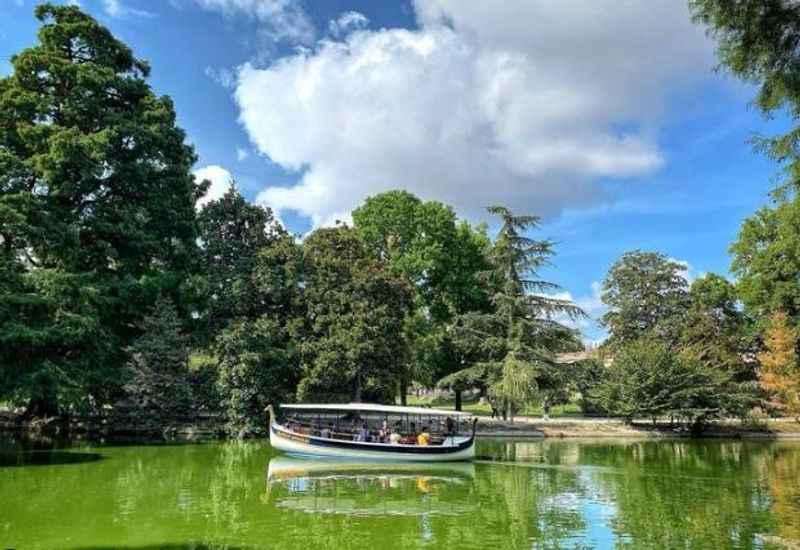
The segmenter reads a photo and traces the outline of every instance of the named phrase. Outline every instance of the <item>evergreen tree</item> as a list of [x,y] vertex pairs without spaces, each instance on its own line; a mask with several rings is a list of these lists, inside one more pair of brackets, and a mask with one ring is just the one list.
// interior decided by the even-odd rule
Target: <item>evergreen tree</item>
[[440,386],[461,387],[471,380],[487,388],[505,414],[512,414],[536,395],[541,397],[545,408],[551,404],[560,384],[559,367],[554,361],[556,353],[580,348],[578,335],[559,321],[584,315],[580,308],[568,301],[549,296],[558,286],[538,278],[538,271],[549,262],[553,254],[553,242],[546,240],[537,240],[526,237],[524,233],[538,226],[539,220],[536,216],[517,216],[504,207],[494,206],[487,210],[500,217],[502,225],[489,255],[490,269],[481,273],[480,278],[493,292],[491,297],[492,309],[490,313],[472,312],[460,316],[455,331],[461,334],[460,343],[476,339],[480,348],[477,355],[472,344],[467,344],[466,353],[481,358],[439,381]]
[[152,420],[167,421],[178,418],[184,418],[192,414],[193,399],[188,367],[189,353],[189,338],[183,331],[181,320],[174,305],[167,298],[161,298],[156,301],[152,311],[142,322],[142,335],[137,338],[129,349],[130,359],[127,365],[128,376],[124,388],[127,397],[142,420]]
[[196,157],[176,123],[171,99],[154,95],[146,81],[150,67],[99,23],[75,7],[43,4],[35,9],[41,23],[37,44],[12,57],[13,74],[0,79],[0,244],[4,271],[13,273],[14,285],[0,297],[0,357],[4,372],[0,397],[27,404],[30,415],[50,415],[69,407],[95,407],[113,400],[120,387],[120,369],[125,361],[124,349],[138,336],[140,322],[159,294],[179,294],[195,252],[196,230],[194,204],[206,184],[197,185],[190,171]]

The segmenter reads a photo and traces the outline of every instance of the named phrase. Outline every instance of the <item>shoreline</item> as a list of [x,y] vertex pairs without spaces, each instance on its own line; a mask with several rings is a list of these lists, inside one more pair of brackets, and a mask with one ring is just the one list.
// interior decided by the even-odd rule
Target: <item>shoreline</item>
[[[655,439],[678,438],[699,439],[718,438],[765,440],[777,439],[800,440],[800,424],[791,419],[773,419],[745,425],[735,420],[723,420],[710,424],[701,433],[693,433],[684,425],[671,425],[666,422],[641,422],[630,424],[615,418],[589,418],[583,417],[542,419],[538,417],[517,417],[514,422],[479,417],[476,436],[480,438],[500,438],[561,439],[572,438],[595,439]],[[191,419],[179,420],[161,425],[98,417],[72,418],[66,422],[57,418],[42,420],[23,420],[13,413],[0,411],[0,432],[25,437],[86,438],[148,440],[219,440],[230,439],[224,435],[221,418],[217,415],[203,414]],[[265,438],[267,433],[256,433],[247,438]]]
[[696,439],[716,438],[745,439],[777,439],[800,440],[800,423],[784,419],[773,419],[759,426],[744,426],[735,421],[721,421],[710,425],[701,433],[693,433],[684,426],[671,426],[667,423],[641,423],[627,424],[621,420],[604,418],[595,420],[589,418],[569,419],[555,418],[546,421],[534,418],[520,418],[513,423],[494,420],[483,420],[478,423],[477,437],[510,438],[516,437],[535,438],[635,439],[683,438]]

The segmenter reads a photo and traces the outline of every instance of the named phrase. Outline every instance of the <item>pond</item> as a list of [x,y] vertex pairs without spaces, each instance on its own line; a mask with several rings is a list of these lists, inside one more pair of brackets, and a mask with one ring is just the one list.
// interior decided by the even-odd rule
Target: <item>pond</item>
[[479,442],[477,462],[433,465],[326,462],[278,456],[263,442],[172,445],[102,446],[76,445],[56,450],[37,450],[10,443],[0,444],[0,548],[35,549],[305,549],[309,548],[379,550],[395,548],[463,549],[574,548],[780,548],[800,542],[800,442],[717,440],[651,440],[612,442],[601,440],[483,440]]

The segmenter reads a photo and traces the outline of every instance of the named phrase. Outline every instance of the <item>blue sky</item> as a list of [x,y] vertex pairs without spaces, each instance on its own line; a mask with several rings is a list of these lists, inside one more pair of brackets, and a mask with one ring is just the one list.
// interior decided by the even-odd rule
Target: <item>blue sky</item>
[[[80,0],[80,4],[151,64],[153,89],[174,99],[180,123],[198,152],[197,170],[215,181],[211,193],[220,193],[230,175],[248,199],[274,207],[287,227],[298,234],[343,218],[368,195],[398,187],[453,205],[458,215],[475,222],[487,221],[481,207],[497,202],[544,218],[541,234],[559,242],[555,266],[544,273],[596,318],[603,312],[596,292],[608,268],[621,253],[635,248],[658,251],[688,263],[690,278],[709,271],[728,274],[728,249],[743,219],[766,202],[778,167],[753,152],[747,140],[756,133],[769,134],[781,130],[781,121],[766,121],[750,105],[754,90],[714,70],[713,45],[690,20],[685,4],[675,0],[565,2],[426,0],[387,2],[329,0]],[[0,0],[0,74],[10,73],[10,55],[35,42],[33,0]],[[593,323],[582,324],[587,341],[603,336]]]

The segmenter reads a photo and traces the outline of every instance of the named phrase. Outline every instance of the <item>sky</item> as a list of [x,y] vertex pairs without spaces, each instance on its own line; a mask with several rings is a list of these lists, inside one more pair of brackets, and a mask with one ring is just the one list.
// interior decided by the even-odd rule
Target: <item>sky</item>
[[[627,250],[658,251],[686,265],[689,280],[713,271],[730,277],[728,249],[744,219],[768,201],[779,167],[752,150],[751,137],[781,131],[782,120],[765,120],[752,105],[754,89],[717,70],[713,43],[693,21],[681,0],[506,0],[499,2],[448,0],[60,0],[82,6],[151,65],[150,82],[156,93],[173,97],[179,121],[198,154],[196,174],[213,182],[205,201],[221,196],[232,177],[247,200],[271,207],[289,230],[299,235],[343,219],[367,197],[389,189],[405,189],[424,199],[451,204],[459,218],[493,225],[484,208],[497,203],[542,218],[541,228],[531,235],[557,241],[555,261],[540,275],[562,286],[560,296],[572,299],[590,315],[578,324],[587,342],[597,342],[606,334],[596,321],[602,315],[601,284],[610,266]],[[0,75],[11,74],[10,56],[37,41],[33,0],[0,0]]]

